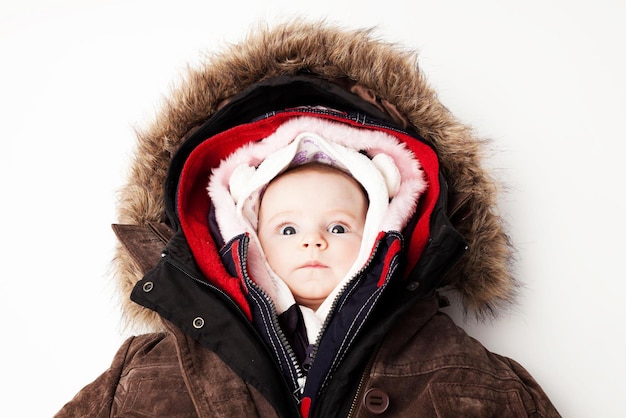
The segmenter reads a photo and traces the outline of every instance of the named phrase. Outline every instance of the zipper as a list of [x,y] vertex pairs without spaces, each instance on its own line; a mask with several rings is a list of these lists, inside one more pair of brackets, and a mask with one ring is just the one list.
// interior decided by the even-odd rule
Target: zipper
[[298,362],[297,358],[278,321],[278,315],[274,304],[267,293],[251,280],[246,280],[248,286],[253,287],[255,291],[259,293],[267,303],[270,309],[270,315],[272,330],[278,339],[287,355],[288,365],[286,366],[292,366],[290,375],[292,379],[291,382],[294,389],[292,393],[298,404],[301,402],[301,396],[304,386],[299,384],[299,380],[305,377],[304,373]]
[[298,362],[295,352],[288,341],[278,321],[278,315],[276,307],[274,303],[267,293],[250,278],[247,269],[247,264],[249,237],[245,236],[242,239],[242,248],[243,250],[241,262],[243,278],[246,285],[253,289],[260,295],[270,308],[270,318],[273,332],[278,339],[282,347],[286,353],[288,362],[287,366],[290,370],[291,381],[293,390],[292,394],[299,405],[301,399],[301,395],[304,387],[300,385],[299,380],[305,377],[304,373]]
[[344,112],[330,108],[320,108],[305,106],[292,108],[276,111],[267,112],[261,119],[267,118],[284,113],[296,113],[331,116],[340,118],[354,122],[362,126],[392,131],[400,134],[407,135],[431,147],[433,147],[420,137],[417,138],[406,131],[392,125],[368,117],[365,113],[359,112],[354,113]]

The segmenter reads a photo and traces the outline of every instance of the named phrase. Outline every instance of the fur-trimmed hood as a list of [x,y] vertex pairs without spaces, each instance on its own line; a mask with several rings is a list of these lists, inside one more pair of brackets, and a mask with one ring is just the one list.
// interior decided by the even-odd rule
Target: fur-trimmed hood
[[[440,161],[441,170],[448,184],[448,217],[468,244],[468,251],[447,275],[445,284],[459,291],[465,309],[480,316],[496,312],[499,307],[513,300],[516,284],[510,270],[511,248],[496,206],[497,185],[481,165],[484,141],[474,136],[472,130],[458,121],[440,102],[418,67],[416,53],[376,39],[370,30],[347,30],[321,22],[294,21],[272,28],[259,28],[238,44],[232,45],[209,59],[201,66],[190,70],[183,82],[173,91],[154,121],[148,128],[138,134],[138,142],[128,182],[120,192],[118,223],[141,227],[167,221],[164,186],[172,157],[186,138],[234,96],[259,81],[277,76],[307,73],[342,84],[380,109],[405,128],[414,130],[435,149]],[[128,320],[154,326],[155,314],[129,301],[128,297],[135,283],[141,279],[147,266],[138,265],[131,251],[120,244],[116,257],[116,278],[123,296],[123,307]]]

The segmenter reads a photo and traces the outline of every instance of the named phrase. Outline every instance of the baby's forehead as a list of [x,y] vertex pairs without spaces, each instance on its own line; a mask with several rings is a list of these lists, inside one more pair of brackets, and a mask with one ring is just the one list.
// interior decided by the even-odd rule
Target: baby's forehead
[[316,167],[296,170],[277,177],[273,182],[269,184],[259,200],[258,225],[268,223],[316,219],[339,220],[354,222],[359,222],[365,219],[369,205],[368,199],[360,184],[350,176],[338,170],[320,168]]
[[310,175],[319,174],[333,174],[350,178],[353,178],[349,173],[333,165],[316,162],[311,162],[313,163],[309,163],[292,166],[277,176],[275,177],[278,178],[292,174],[303,173],[310,173]]
[[295,175],[305,176],[308,178],[316,176],[321,176],[319,177],[328,176],[328,177],[335,176],[346,179],[357,187],[367,196],[367,194],[360,182],[357,181],[350,173],[331,165],[319,163],[307,163],[309,164],[298,165],[290,168],[276,176],[268,185],[275,183],[279,179],[291,176],[297,176]]

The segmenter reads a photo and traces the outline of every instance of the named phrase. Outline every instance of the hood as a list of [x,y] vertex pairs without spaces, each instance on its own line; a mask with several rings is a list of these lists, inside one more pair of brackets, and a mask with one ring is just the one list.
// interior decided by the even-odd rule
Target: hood
[[[150,228],[159,232],[162,228],[153,226],[167,223],[174,230],[178,229],[174,207],[176,185],[167,184],[168,175],[182,171],[182,165],[171,164],[174,154],[186,154],[183,145],[207,121],[256,83],[278,77],[305,74],[329,81],[346,91],[367,101],[373,110],[383,115],[405,130],[413,132],[434,150],[438,158],[439,170],[448,186],[440,188],[448,203],[445,209],[452,224],[468,244],[467,252],[446,275],[442,285],[456,290],[465,309],[479,317],[496,313],[500,307],[513,301],[517,285],[510,268],[512,250],[496,206],[498,186],[481,165],[485,142],[475,136],[471,128],[459,122],[438,99],[436,93],[427,83],[417,64],[417,54],[395,45],[377,40],[370,30],[348,30],[322,22],[293,21],[273,28],[262,28],[252,32],[242,42],[229,46],[197,68],[191,68],[183,81],[164,101],[163,107],[149,126],[138,134],[138,141],[127,184],[121,189],[118,207],[118,223],[137,228]],[[121,293],[125,318],[135,324],[150,326],[156,324],[154,313],[129,301],[128,297],[133,287],[143,276],[150,263],[138,263],[136,250],[120,244],[116,253],[115,272]]]

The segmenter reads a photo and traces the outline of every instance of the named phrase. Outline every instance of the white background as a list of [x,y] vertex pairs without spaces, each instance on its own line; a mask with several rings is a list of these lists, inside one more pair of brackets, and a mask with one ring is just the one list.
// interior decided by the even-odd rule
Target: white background
[[203,52],[218,51],[224,43],[241,41],[250,25],[260,20],[275,21],[295,15],[326,18],[349,28],[376,26],[379,37],[420,51],[420,64],[445,105],[484,137],[492,139],[495,153],[487,162],[509,187],[500,204],[518,251],[517,275],[525,286],[516,308],[502,314],[499,320],[482,324],[470,321],[462,325],[492,350],[520,361],[536,377],[564,417],[625,417],[626,312],[625,279],[624,124],[626,117],[626,3],[618,0],[505,2],[501,1],[295,1],[69,1],[4,1],[0,6],[0,92],[2,264],[0,269],[2,338],[1,409],[4,416],[50,416],[76,393],[107,368],[113,355],[130,331],[122,327],[109,266],[116,240],[109,225],[115,221],[116,192],[123,183],[134,144],[134,128],[145,126],[187,65],[197,63]]

